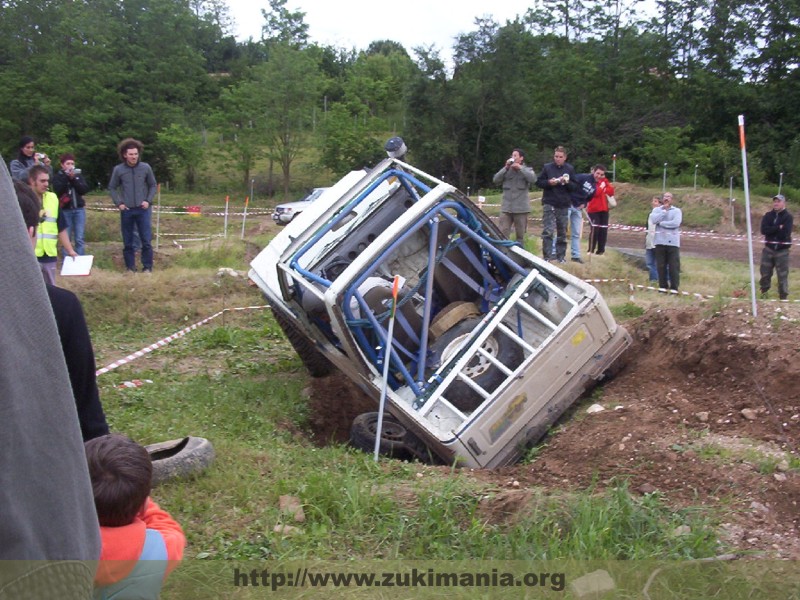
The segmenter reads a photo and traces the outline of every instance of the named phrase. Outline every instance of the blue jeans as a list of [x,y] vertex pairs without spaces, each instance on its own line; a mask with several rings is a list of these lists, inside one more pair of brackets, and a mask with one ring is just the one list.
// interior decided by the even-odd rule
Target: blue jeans
[[648,270],[649,274],[649,279],[652,283],[658,281],[658,274],[655,255],[655,248],[647,248],[646,251],[645,258],[646,266]]
[[[85,208],[77,208],[75,209],[61,209],[68,227],[68,234],[75,250],[78,255],[84,255],[85,249],[84,235],[86,219]],[[64,256],[67,256],[66,251],[64,251]]]
[[123,241],[123,256],[127,270],[135,270],[134,230],[138,231],[141,242],[141,260],[143,269],[153,269],[153,253],[151,243],[151,209],[132,208],[120,211],[121,223],[121,230]]
[[569,218],[571,255],[571,258],[580,258],[580,239],[582,231],[583,219],[581,209],[570,206],[568,214]]
[[551,205],[545,204],[543,207],[543,219],[542,248],[543,256],[546,260],[550,260],[554,259],[563,260],[566,253],[566,232],[568,220],[568,207],[556,208]]

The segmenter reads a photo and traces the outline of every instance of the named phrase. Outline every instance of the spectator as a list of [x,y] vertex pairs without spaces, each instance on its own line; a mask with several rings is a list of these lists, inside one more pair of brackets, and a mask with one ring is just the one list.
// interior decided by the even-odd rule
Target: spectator
[[35,252],[46,283],[55,286],[56,270],[58,255],[57,244],[60,240],[67,255],[71,257],[77,256],[68,236],[66,219],[60,209],[58,197],[53,193],[48,191],[50,178],[47,168],[42,165],[34,165],[28,170],[29,176],[29,184],[38,197],[43,212],[41,221],[37,229],[37,240],[35,248]]
[[516,147],[512,152],[511,156],[493,178],[494,184],[502,184],[503,190],[499,228],[505,236],[509,237],[512,225],[513,225],[517,242],[524,244],[530,208],[529,187],[535,180],[535,175],[532,169],[524,164],[524,152]]
[[762,251],[760,266],[761,277],[760,282],[761,295],[765,298],[769,290],[774,269],[777,275],[779,296],[780,300],[786,300],[788,295],[789,254],[791,246],[791,237],[793,222],[793,217],[786,208],[786,200],[784,195],[780,194],[773,197],[773,209],[765,214],[762,219],[760,231],[765,237],[765,245]]
[[[110,433],[100,400],[96,379],[96,362],[91,341],[80,300],[71,292],[46,283],[46,289],[55,318],[62,349],[68,372],[78,416],[81,432],[84,441]],[[32,234],[32,244],[37,243],[34,233],[39,220],[39,212],[36,194],[25,184],[15,180],[15,189],[26,223]]]
[[680,281],[680,227],[682,220],[682,213],[680,209],[672,205],[673,195],[666,191],[662,197],[662,205],[653,209],[649,217],[655,225],[655,231],[654,238],[656,263],[660,288],[678,290]]
[[151,204],[157,190],[155,177],[149,164],[139,161],[144,147],[140,141],[128,137],[118,144],[118,153],[122,161],[113,170],[109,184],[109,189],[114,203],[120,212],[123,243],[123,255],[126,267],[129,272],[135,272],[134,230],[138,231],[141,242],[141,259],[143,272],[152,272],[153,264],[153,252],[151,244]]
[[[645,239],[645,260],[649,275],[649,282],[658,282],[658,273],[655,256],[655,241],[654,243],[656,225],[648,215],[647,229]],[[651,200],[651,210],[661,206],[662,201],[660,196],[653,196]]]
[[[576,188],[574,167],[566,162],[567,154],[563,145],[555,148],[553,162],[545,164],[536,182],[537,186],[543,189],[542,201],[543,205],[543,223],[542,244],[544,260],[564,263],[567,245],[566,238],[566,232],[570,206],[572,205],[570,192]],[[555,238],[555,246],[552,244]]]
[[85,209],[85,201],[83,195],[89,192],[89,185],[83,178],[81,170],[75,167],[75,158],[73,154],[65,153],[59,158],[61,169],[54,175],[52,183],[55,194],[59,199],[61,211],[64,215],[68,228],[68,234],[78,255],[84,255],[85,251],[84,233],[86,220]]
[[0,597],[23,600],[29,598],[90,598],[95,563],[100,553],[100,538],[87,467],[66,368],[58,346],[58,333],[33,250],[40,211],[36,196],[29,190],[25,199],[16,198],[9,173],[2,163],[0,170],[0,292],[5,306],[0,316],[0,389],[0,438],[3,450],[0,454],[0,490],[4,518],[0,520],[0,561]]
[[29,136],[23,136],[18,145],[18,155],[16,159],[12,160],[9,166],[13,179],[27,182],[29,178],[28,170],[35,165],[44,165],[47,169],[48,174],[52,174],[52,170],[50,166],[51,162],[50,158],[45,154],[35,152],[35,142],[33,138]]
[[102,543],[100,562],[95,579],[96,597],[113,598],[157,599],[166,576],[181,562],[186,542],[181,526],[149,497],[152,484],[152,461],[146,449],[122,435],[111,434],[91,440],[85,444],[86,454],[100,528]]
[[595,181],[592,173],[580,173],[575,176],[575,187],[571,192],[571,205],[569,209],[569,219],[571,258],[572,262],[583,263],[580,254],[580,243],[582,235],[583,219],[583,213],[588,203],[595,193]]
[[593,167],[591,172],[595,183],[595,192],[588,204],[586,210],[592,225],[590,231],[588,252],[603,255],[606,247],[608,231],[610,207],[608,201],[609,196],[613,197],[615,193],[613,185],[605,176],[606,169],[604,165],[598,164]]

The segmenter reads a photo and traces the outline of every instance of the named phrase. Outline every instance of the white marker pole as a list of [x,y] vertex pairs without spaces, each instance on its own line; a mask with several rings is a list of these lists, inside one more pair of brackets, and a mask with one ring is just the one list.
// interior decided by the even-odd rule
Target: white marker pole
[[225,200],[224,224],[224,228],[223,237],[227,238],[228,215],[229,207],[229,197],[230,196],[226,195]]
[[384,354],[384,363],[382,377],[382,385],[380,398],[374,450],[374,461],[377,462],[379,457],[383,421],[386,397],[388,388],[388,375],[391,356],[396,307],[399,284],[399,277],[397,274],[394,278],[392,290],[392,304],[387,335],[386,346]]
[[248,195],[245,199],[242,226],[241,235],[241,239],[244,240],[247,212],[249,201],[249,197]]
[[751,285],[752,313],[754,317],[757,316],[757,310],[754,263],[751,215],[750,207],[749,184],[747,165],[745,136],[744,125],[744,116],[739,114],[738,121],[743,173],[743,181],[745,200],[745,211],[747,227],[748,250]]
[[156,232],[155,249],[157,252],[159,248],[160,226],[160,221],[161,199],[161,186],[160,182],[157,186],[157,199],[156,222]]

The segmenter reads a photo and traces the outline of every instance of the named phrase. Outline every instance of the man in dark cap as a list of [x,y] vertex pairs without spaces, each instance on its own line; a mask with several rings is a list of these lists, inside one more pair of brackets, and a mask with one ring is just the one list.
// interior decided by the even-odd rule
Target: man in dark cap
[[761,223],[761,234],[765,236],[765,245],[762,251],[760,266],[760,287],[762,298],[766,298],[771,284],[773,269],[777,272],[779,299],[786,300],[788,296],[789,253],[791,246],[791,237],[793,218],[786,208],[786,199],[784,195],[779,194],[773,197],[773,209],[765,214]]

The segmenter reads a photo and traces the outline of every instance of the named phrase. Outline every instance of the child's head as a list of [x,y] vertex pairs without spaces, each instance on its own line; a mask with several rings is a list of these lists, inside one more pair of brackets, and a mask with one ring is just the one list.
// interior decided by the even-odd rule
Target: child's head
[[97,514],[101,526],[114,527],[130,524],[141,510],[151,491],[152,479],[152,464],[150,456],[146,449],[123,435],[110,434],[87,441],[85,447]]

